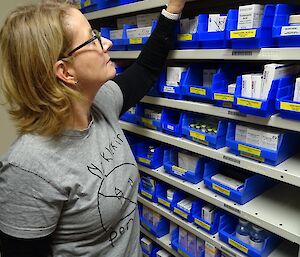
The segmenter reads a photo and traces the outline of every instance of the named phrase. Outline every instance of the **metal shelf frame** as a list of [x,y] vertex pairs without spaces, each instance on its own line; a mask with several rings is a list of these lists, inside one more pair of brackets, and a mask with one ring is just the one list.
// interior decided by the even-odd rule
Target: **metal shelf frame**
[[145,96],[140,102],[171,108],[188,111],[204,114],[216,116],[224,118],[257,124],[267,126],[300,132],[300,122],[295,120],[283,119],[278,114],[274,115],[269,118],[265,118],[249,115],[243,114],[236,110],[218,107],[212,104],[208,103],[196,102],[180,100],[176,100],[164,98],[157,97]]
[[[214,193],[205,186],[203,181],[197,184],[193,184],[170,175],[164,171],[163,167],[155,170],[150,169],[143,166],[139,165],[139,170],[186,192],[194,196],[212,204],[233,214],[260,226],[280,236],[298,244],[300,244],[300,204],[297,196],[300,195],[300,188],[292,187],[292,188],[288,185],[281,183],[277,185],[273,188],[252,200],[244,205],[240,205],[234,202]],[[286,194],[282,194],[282,192],[287,192]]]
[[164,133],[149,129],[144,128],[133,124],[122,121],[120,121],[120,125],[124,130],[165,143],[171,145],[217,160],[226,163],[230,164],[237,167],[270,177],[276,180],[300,187],[300,174],[299,170],[300,164],[300,154],[296,155],[292,157],[280,164],[275,167],[257,162],[252,160],[237,156],[229,152],[229,148],[225,147],[218,150],[196,143],[186,139],[182,138],[175,137]]
[[[140,196],[138,198],[139,202],[144,205],[175,223],[189,232],[202,239],[212,244],[220,250],[229,255],[233,257],[246,257],[246,256],[220,240],[217,233],[216,235],[211,235],[199,229],[193,224],[188,222],[172,213],[172,212],[157,204],[151,202],[147,200]],[[270,254],[269,257],[297,257],[297,246],[294,245],[286,241],[284,241],[281,245]]]

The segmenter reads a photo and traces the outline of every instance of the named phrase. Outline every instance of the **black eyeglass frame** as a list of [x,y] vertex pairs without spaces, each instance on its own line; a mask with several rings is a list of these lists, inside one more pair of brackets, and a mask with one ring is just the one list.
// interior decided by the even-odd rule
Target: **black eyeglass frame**
[[102,49],[103,51],[103,45],[101,41],[101,33],[97,30],[92,30],[92,32],[94,35],[93,37],[81,44],[69,52],[69,53],[66,55],[70,57],[73,53],[77,51],[83,47],[89,44],[95,40],[98,39],[99,42]]

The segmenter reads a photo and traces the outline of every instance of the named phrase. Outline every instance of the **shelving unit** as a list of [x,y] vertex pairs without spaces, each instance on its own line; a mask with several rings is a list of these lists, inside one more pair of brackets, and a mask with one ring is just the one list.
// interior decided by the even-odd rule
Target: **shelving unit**
[[[141,171],[217,206],[229,212],[246,219],[290,241],[285,241],[271,253],[270,257],[293,257],[300,256],[300,154],[296,155],[275,167],[263,164],[231,154],[226,147],[216,150],[185,139],[176,137],[121,121],[121,126],[124,130],[196,153],[238,167],[273,178],[281,182],[273,188],[246,204],[241,206],[207,189],[202,182],[195,185],[172,176],[166,173],[162,169],[152,170],[139,165]],[[194,60],[257,61],[300,61],[300,48],[268,48],[257,50],[207,49],[187,50],[172,50],[168,56],[168,60]],[[300,125],[297,121],[287,120],[275,115],[267,119],[242,114],[235,110],[222,108],[206,103],[183,101],[145,96],[141,102],[160,106],[205,114],[272,127],[300,132]],[[139,202],[162,215],[199,237],[211,243],[221,250],[235,257],[241,257],[245,256],[219,240],[217,235],[212,236],[178,217],[168,210],[139,196]],[[138,12],[147,12],[164,6],[170,0],[146,0],[138,2],[85,14],[87,20],[104,20],[113,16],[129,16]],[[169,252],[176,256],[180,256],[170,247],[170,239],[168,235],[158,239],[142,228],[143,233]],[[136,59],[141,51],[113,51],[109,53],[112,59]],[[206,3],[206,5],[216,5],[216,3]],[[242,3],[246,1],[239,0],[235,3]]]

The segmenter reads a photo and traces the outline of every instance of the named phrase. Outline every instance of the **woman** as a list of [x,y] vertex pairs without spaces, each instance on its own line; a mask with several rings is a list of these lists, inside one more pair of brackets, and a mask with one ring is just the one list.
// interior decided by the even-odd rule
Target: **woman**
[[175,26],[186,0],[170,0],[169,4],[160,16],[158,24],[136,62],[121,75],[115,78],[115,69],[107,52],[113,44],[92,30],[87,20],[78,10],[66,4],[51,2],[17,8],[7,19],[0,33],[1,53],[1,82],[9,107],[9,111],[19,131],[19,137],[0,162],[0,235],[2,257],[24,256],[39,257],[45,256],[64,257],[78,256],[93,257],[141,256],[139,244],[139,221],[137,207],[137,187],[139,178],[137,166],[124,135],[118,124],[118,117],[141,99],[157,79],[164,64],[174,36]]

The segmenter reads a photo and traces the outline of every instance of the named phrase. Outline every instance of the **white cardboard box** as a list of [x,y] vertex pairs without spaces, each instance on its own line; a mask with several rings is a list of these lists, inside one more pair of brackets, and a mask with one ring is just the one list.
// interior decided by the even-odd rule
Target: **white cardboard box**
[[278,146],[279,141],[280,133],[272,132],[262,132],[261,147],[271,150],[276,151]]
[[219,251],[215,246],[207,242],[205,242],[205,257],[216,257],[218,255]]
[[137,27],[140,28],[145,27],[152,26],[152,22],[158,18],[159,14],[160,13],[150,13],[148,14],[144,14],[138,15],[136,16],[137,22]]
[[196,169],[197,163],[200,157],[192,153],[180,152],[179,150],[178,155],[178,166],[184,169],[191,171],[195,171]]
[[231,83],[233,84],[229,84],[228,87],[228,93],[230,94],[234,94],[235,92],[236,87],[236,83]]
[[252,98],[256,99],[260,99],[261,95],[262,87],[262,83],[263,75],[261,74],[252,74],[252,93],[251,91]]
[[237,30],[244,29],[251,29],[258,28],[261,26],[262,16],[263,18],[264,7],[263,5],[255,4],[251,4],[253,5],[249,5],[241,6],[239,7],[238,22]]
[[235,141],[244,142],[246,142],[247,132],[247,127],[242,125],[237,124],[236,126],[235,137]]
[[261,145],[262,131],[260,129],[252,127],[249,127],[247,128],[246,143],[249,144],[260,147]]
[[244,182],[238,180],[219,173],[211,177],[211,179],[220,183],[226,186],[235,190],[241,190],[243,188],[244,184]]
[[122,39],[123,37],[123,29],[118,29],[120,30],[111,30],[110,33],[110,38],[111,40],[118,39]]
[[180,246],[185,249],[187,250],[188,242],[188,232],[182,228],[180,226],[179,229],[179,246]]
[[136,28],[128,29],[126,30],[127,36],[127,38],[136,38],[145,37],[149,37],[151,34],[152,27],[144,27],[142,28]]
[[186,19],[181,19],[180,22],[180,33],[182,34],[186,34],[190,33],[190,22],[189,18],[184,18]]
[[196,236],[191,233],[188,233],[188,249],[187,249],[190,254],[194,256],[198,256],[196,255],[197,249],[197,243]]
[[213,69],[203,69],[203,86],[207,87],[211,87],[213,82],[213,77],[217,72],[217,70]]
[[180,81],[181,79],[182,73],[186,71],[186,67],[167,67],[167,74],[166,85],[169,86],[179,86]]
[[300,77],[296,79],[295,87],[294,92],[293,101],[298,102],[300,102]]
[[210,204],[208,204],[204,206],[201,211],[202,217],[201,215],[202,219],[211,224],[213,223],[216,209],[216,207]]
[[145,249],[149,252],[153,251],[152,250],[153,242],[149,239],[146,237],[144,237],[141,239],[141,243],[144,249]]
[[242,75],[242,88],[241,95],[242,97],[251,98],[252,96],[252,74],[245,74],[247,75]]

